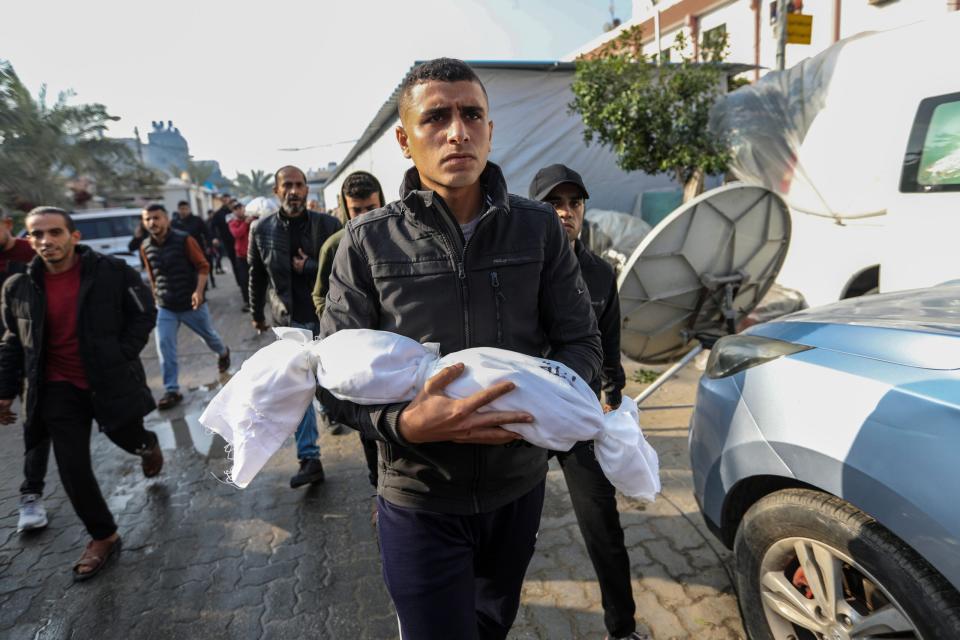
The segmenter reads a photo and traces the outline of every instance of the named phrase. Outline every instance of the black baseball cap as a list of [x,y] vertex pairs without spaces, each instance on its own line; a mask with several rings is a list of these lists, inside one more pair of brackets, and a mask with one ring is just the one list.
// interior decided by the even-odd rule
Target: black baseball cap
[[529,197],[534,200],[542,201],[556,186],[565,183],[575,184],[581,191],[584,198],[590,198],[579,173],[562,164],[553,164],[538,171],[531,183],[529,189]]

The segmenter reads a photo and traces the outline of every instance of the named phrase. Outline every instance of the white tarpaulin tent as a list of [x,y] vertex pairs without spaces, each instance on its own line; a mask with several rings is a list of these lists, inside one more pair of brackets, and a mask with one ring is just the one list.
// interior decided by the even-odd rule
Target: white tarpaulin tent
[[[490,99],[490,114],[494,123],[493,148],[490,159],[502,168],[511,192],[526,197],[529,184],[538,169],[554,163],[563,163],[580,172],[591,195],[588,207],[640,214],[636,198],[645,191],[680,187],[666,175],[651,176],[641,172],[626,173],[617,167],[614,153],[596,143],[586,146],[583,137],[583,125],[578,114],[570,112],[568,105],[574,99],[570,89],[575,67],[573,63],[553,62],[505,62],[470,62],[486,88]],[[411,164],[401,154],[393,132],[399,121],[395,91],[370,124],[359,141],[340,164],[324,189],[325,202],[335,204],[343,181],[353,170],[371,171],[381,182],[387,199],[396,198],[403,174]]]

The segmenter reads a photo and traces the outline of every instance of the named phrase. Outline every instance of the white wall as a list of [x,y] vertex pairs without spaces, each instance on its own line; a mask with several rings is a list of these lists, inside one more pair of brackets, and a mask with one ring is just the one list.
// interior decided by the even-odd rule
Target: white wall
[[898,0],[880,5],[869,5],[866,0],[854,2],[847,0],[842,3],[841,20],[841,39],[860,32],[870,30],[884,30],[898,27],[922,20],[932,19],[948,13],[947,0]]

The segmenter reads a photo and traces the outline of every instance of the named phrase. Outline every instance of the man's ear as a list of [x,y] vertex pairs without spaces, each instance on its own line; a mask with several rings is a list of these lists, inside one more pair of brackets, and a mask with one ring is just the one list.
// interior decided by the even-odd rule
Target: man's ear
[[410,159],[411,155],[409,148],[408,136],[402,125],[398,125],[395,130],[395,134],[397,141],[401,148],[402,153],[405,158]]

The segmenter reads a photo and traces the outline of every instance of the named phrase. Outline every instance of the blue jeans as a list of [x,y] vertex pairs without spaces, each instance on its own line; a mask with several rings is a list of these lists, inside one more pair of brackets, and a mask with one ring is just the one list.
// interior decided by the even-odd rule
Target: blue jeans
[[[320,458],[320,449],[317,442],[319,437],[316,414],[312,400],[295,432],[298,460],[316,459]],[[289,326],[310,330],[315,337],[319,330],[319,323],[301,323],[291,322]]]
[[198,310],[178,311],[158,308],[156,328],[157,334],[157,349],[161,365],[165,390],[169,392],[178,392],[177,336],[181,322],[202,338],[209,348],[220,356],[227,354],[227,348],[214,328],[207,304],[203,303]]

